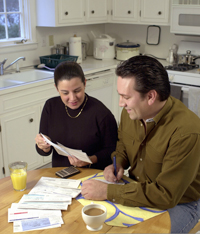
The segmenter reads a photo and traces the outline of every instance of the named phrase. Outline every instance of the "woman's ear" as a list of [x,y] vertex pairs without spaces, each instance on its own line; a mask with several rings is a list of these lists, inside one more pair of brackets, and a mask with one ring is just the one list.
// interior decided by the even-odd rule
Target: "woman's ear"
[[54,82],[54,85],[57,91],[59,92],[57,87],[56,86]]
[[148,99],[148,104],[151,105],[154,103],[158,95],[156,91],[154,90],[150,90],[147,95]]

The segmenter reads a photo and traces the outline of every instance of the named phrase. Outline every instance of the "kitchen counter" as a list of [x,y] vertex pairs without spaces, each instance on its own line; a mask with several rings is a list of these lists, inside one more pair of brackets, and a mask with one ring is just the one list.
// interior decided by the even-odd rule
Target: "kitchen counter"
[[[85,75],[93,74],[94,73],[116,68],[117,65],[120,61],[113,59],[102,60],[98,60],[94,59],[91,55],[91,57],[89,57],[80,64],[83,70]],[[39,86],[43,85],[50,84],[54,85],[53,76],[53,71],[48,71],[50,75],[47,78],[43,79],[35,80],[17,84],[15,85],[4,87],[0,88],[0,95],[3,95],[8,93],[15,92],[26,89],[28,89]],[[25,71],[30,71],[33,69],[35,69],[33,65],[32,67],[25,67],[20,69],[22,74]],[[0,76],[0,82],[8,78],[7,74]],[[14,77],[15,73],[13,71],[13,80],[15,79]]]

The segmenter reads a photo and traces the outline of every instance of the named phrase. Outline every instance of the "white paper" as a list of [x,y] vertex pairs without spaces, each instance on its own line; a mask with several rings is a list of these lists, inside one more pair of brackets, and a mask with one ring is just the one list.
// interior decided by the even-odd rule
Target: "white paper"
[[52,143],[52,142],[41,133],[40,132],[41,136],[46,140],[44,141],[48,143],[48,144],[53,146],[57,152],[59,154],[63,156],[73,156],[71,157],[75,156],[78,159],[82,161],[87,162],[91,164],[92,164],[92,162],[85,152],[82,152],[82,150],[78,150],[69,148],[64,146],[61,144],[57,142],[57,144]]
[[67,210],[69,204],[65,202],[21,202],[23,203],[18,203],[18,204],[17,208],[20,209],[34,209],[51,210]]
[[33,194],[24,194],[19,202],[21,203],[22,202],[68,202],[66,203],[71,204],[72,198],[69,196],[52,195],[47,194],[43,195]]
[[79,180],[65,179],[46,177],[41,177],[41,178],[31,191],[30,190],[29,194],[33,194],[46,195],[44,194],[64,195],[69,196],[73,198],[74,198],[79,195],[81,191],[78,187],[81,181]]
[[114,184],[123,185],[126,183],[122,182],[110,182],[106,180],[95,178],[93,179],[103,182],[107,184]]
[[62,216],[61,210],[41,210],[23,209],[17,209],[18,204],[17,203],[13,203],[11,207],[11,208],[8,209],[8,222],[12,222],[27,219],[40,218],[44,217],[55,216]]
[[26,231],[37,230],[51,228],[59,227],[64,223],[61,217],[57,216],[52,216],[54,217],[50,217],[35,219],[25,220],[19,221],[15,221],[13,224],[13,232],[21,232]]
[[40,179],[35,186],[35,187],[38,186],[42,185],[51,186],[62,188],[74,188],[74,189],[78,188],[81,182],[81,180],[69,179],[56,178],[48,177],[41,177]]

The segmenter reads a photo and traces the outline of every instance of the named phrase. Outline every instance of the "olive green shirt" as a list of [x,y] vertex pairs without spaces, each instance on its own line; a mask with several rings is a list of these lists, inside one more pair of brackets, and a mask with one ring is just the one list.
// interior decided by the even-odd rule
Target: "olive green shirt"
[[186,203],[200,199],[200,118],[191,111],[180,101],[170,96],[161,111],[152,119],[146,120],[146,131],[142,121],[138,120],[131,120],[125,108],[122,112],[120,125],[118,131],[118,140],[116,150],[111,156],[116,155],[116,163],[122,165],[126,170],[130,165],[129,175],[134,180],[130,184],[122,185],[117,185],[109,184],[107,194],[108,200],[127,206],[145,206],[163,209],[167,209],[175,206],[179,203]]

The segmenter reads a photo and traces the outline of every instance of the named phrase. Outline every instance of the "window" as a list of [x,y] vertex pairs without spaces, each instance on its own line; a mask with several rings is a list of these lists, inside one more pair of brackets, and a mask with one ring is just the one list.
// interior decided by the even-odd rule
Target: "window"
[[31,35],[32,37],[31,28],[31,8],[30,4],[32,4],[32,0],[0,0],[0,47],[3,46],[13,45],[20,41],[25,42],[23,41],[31,42],[32,40]]

